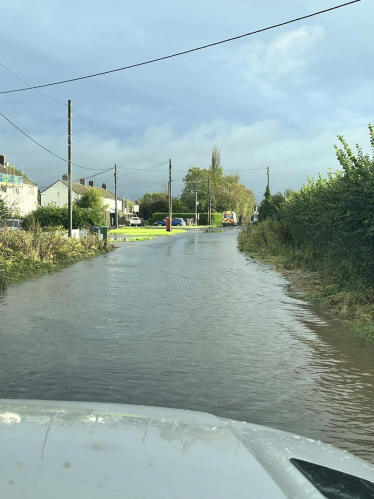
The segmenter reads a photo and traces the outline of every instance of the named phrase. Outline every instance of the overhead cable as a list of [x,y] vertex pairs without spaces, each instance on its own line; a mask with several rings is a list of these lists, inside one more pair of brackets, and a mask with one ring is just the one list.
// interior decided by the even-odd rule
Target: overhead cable
[[[122,144],[120,142],[109,135],[100,128],[75,107],[74,106],[73,113],[81,119],[85,121],[95,128],[103,134],[110,140],[116,143],[121,147],[127,150],[133,154],[141,158],[146,158],[138,154],[133,151]],[[0,66],[1,66],[18,79],[30,87],[33,86],[26,80],[24,80],[2,63],[0,61]],[[57,103],[67,107],[67,104],[60,101],[34,88],[34,90],[43,96]],[[28,77],[7,58],[0,52],[0,55],[6,60],[17,70],[27,78]]]
[[[88,118],[80,111],[75,107],[72,112],[81,119],[85,121],[95,128],[103,134],[110,140],[116,143],[121,147],[127,150],[133,154],[141,158],[146,158],[138,154],[133,151],[122,144],[120,142],[109,135],[100,128]],[[26,80],[24,80],[2,63],[0,61],[0,66],[1,66],[18,79],[29,86],[31,90],[32,85]],[[43,96],[67,108],[67,104],[60,101],[34,88],[34,90]],[[0,52],[0,56],[1,56],[5,59],[17,70],[27,78],[27,76],[8,59]]]
[[0,94],[4,94],[23,91],[40,88],[58,85],[100,76],[133,68],[146,65],[168,59],[205,49],[211,47],[246,37],[273,29],[306,19],[344,7],[362,1],[360,0],[354,0],[310,14],[264,28],[240,35],[219,41],[169,55],[119,68],[101,72],[84,76],[64,80],[25,88],[9,90],[0,92]]
[[[28,85],[31,90],[32,85],[18,76],[17,74],[12,71],[2,63],[0,61],[0,65],[15,77],[27,85]],[[49,99],[66,107],[68,105],[64,103],[36,89],[35,89],[39,94]],[[0,55],[8,61],[14,67],[23,74],[25,74],[24,73],[10,62],[4,55],[0,53]]]
[[109,168],[98,173],[95,173],[87,177],[83,178],[80,179],[82,180],[86,180],[90,178],[98,176],[104,173],[114,169],[116,167],[113,167]]
[[[265,170],[268,168],[266,167],[260,167],[262,168],[257,168],[239,169],[221,169],[224,171],[236,172],[241,171],[254,171]],[[189,170],[173,170],[173,173],[189,173]],[[162,170],[155,170],[158,171],[164,171]],[[213,170],[209,170],[207,171],[211,171]]]
[[[17,126],[3,114],[0,111],[0,115],[14,127],[29,139],[37,145],[52,155],[65,162],[68,163],[68,160],[67,160],[63,158],[51,151],[35,140],[27,134]],[[75,166],[80,168],[94,171],[95,170],[102,170],[100,169],[90,168],[86,167],[73,163],[71,163]]]

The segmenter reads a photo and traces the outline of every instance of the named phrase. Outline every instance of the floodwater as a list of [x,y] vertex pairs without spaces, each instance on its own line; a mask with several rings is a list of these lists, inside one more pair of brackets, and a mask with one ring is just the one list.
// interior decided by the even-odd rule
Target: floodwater
[[221,416],[270,426],[327,442],[374,462],[374,349],[332,320],[317,314],[301,297],[291,291],[287,280],[267,266],[248,260],[237,249],[237,230],[209,233],[197,231],[136,243],[127,243],[108,255],[78,263],[57,273],[9,287],[0,297],[0,398],[23,398],[91,401],[153,405],[205,411]]

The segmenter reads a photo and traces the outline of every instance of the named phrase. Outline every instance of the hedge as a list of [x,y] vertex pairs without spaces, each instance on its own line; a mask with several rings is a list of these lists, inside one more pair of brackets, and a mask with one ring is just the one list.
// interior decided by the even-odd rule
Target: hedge
[[[170,215],[167,213],[154,213],[148,221],[149,225],[153,225],[156,221],[161,221]],[[195,213],[173,213],[173,218],[183,218],[184,220],[189,219],[195,219]],[[222,213],[212,213],[212,225],[221,225],[222,221]],[[199,213],[199,225],[208,225],[208,213]]]
[[218,226],[222,225],[222,220],[223,214],[221,213],[212,213],[212,225],[214,226]]
[[[27,230],[35,223],[39,224],[42,227],[50,227],[61,226],[67,229],[68,227],[68,211],[67,207],[59,207],[51,205],[39,208],[25,217],[23,225]],[[80,208],[74,205],[73,208],[73,215],[72,219],[73,225],[73,229],[82,229],[91,226],[102,226],[106,224],[101,210],[96,210],[84,208]]]

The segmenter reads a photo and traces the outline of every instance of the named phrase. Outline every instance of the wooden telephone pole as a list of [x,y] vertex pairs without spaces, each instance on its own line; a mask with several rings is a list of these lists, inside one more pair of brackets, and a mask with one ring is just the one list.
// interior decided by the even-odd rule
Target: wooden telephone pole
[[117,166],[115,163],[115,170],[114,174],[115,182],[115,228],[118,229],[118,216],[117,197],[117,187],[118,173]]
[[195,223],[196,227],[198,225],[197,214],[197,208],[198,204],[197,197],[197,191],[195,191]]
[[210,226],[212,225],[211,220],[212,222],[211,211],[211,187],[210,178],[208,178],[208,184],[209,200],[209,204],[208,225]]
[[168,187],[169,185],[168,191],[169,211],[169,230],[171,233],[172,229],[172,163],[170,158],[169,161],[169,180]]
[[72,238],[72,101],[68,99],[68,237]]

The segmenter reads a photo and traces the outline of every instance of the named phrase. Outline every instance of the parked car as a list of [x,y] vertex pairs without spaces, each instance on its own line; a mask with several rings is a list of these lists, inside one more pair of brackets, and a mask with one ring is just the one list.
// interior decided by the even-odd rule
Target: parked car
[[7,220],[0,221],[0,230],[6,228],[10,230],[18,230],[22,228],[22,226],[23,220],[19,219],[5,219]]
[[128,226],[141,226],[141,219],[138,217],[137,217],[133,216],[135,217],[130,217]]
[[[182,226],[186,225],[185,221],[181,218],[172,218],[172,226]],[[161,220],[163,221],[158,221],[153,224],[156,226],[166,226],[166,219]]]

